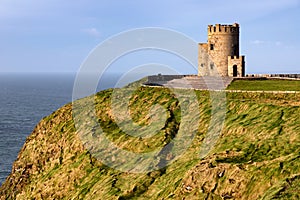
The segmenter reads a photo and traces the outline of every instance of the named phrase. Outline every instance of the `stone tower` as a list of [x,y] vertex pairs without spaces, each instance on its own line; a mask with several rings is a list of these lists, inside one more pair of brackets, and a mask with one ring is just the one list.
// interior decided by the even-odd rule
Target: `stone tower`
[[207,43],[199,43],[198,70],[198,76],[213,75],[217,75],[212,72],[217,71],[220,76],[224,76],[241,77],[245,76],[245,56],[239,56],[239,24],[236,23],[232,25],[224,25],[216,24],[215,26],[211,25],[208,26],[208,39]]

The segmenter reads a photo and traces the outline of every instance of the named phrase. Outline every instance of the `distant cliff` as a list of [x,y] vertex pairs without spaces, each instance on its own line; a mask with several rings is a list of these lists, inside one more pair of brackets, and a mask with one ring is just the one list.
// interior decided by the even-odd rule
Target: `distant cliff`
[[[145,173],[136,173],[122,172],[105,165],[98,160],[83,146],[82,142],[77,134],[72,115],[72,104],[68,104],[41,120],[32,133],[27,139],[14,164],[11,173],[0,189],[0,199],[185,199],[300,199],[300,111],[299,94],[265,94],[227,93],[226,118],[221,135],[212,151],[203,159],[199,158],[200,147],[206,135],[211,116],[211,106],[209,93],[204,91],[196,91],[200,116],[198,131],[190,146],[179,159],[166,167]],[[143,126],[148,124],[150,110],[154,104],[160,104],[167,111],[165,123],[157,134],[142,141],[137,137],[125,137],[123,132],[119,131],[111,112],[110,102],[112,90],[101,91],[95,95],[95,108],[99,123],[110,140],[129,151],[136,152],[146,152],[164,146],[173,139],[180,128],[182,117],[179,109],[183,106],[168,89],[160,88],[141,87],[132,94],[130,105],[133,121]],[[190,120],[193,121],[193,115]]]

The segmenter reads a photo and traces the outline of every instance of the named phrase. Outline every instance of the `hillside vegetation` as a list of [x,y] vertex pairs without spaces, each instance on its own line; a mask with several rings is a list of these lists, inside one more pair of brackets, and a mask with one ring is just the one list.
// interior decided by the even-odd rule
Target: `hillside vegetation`
[[296,80],[280,80],[272,79],[269,79],[265,80],[236,80],[231,83],[227,89],[230,90],[240,90],[259,91],[300,91],[300,81]]
[[[77,134],[72,116],[72,104],[67,104],[42,120],[27,139],[14,164],[10,175],[0,189],[0,199],[151,199],[296,199],[300,199],[300,106],[300,94],[289,94],[227,93],[226,116],[223,129],[215,146],[205,158],[200,158],[199,153],[211,119],[211,105],[210,96],[207,91],[195,91],[199,103],[198,107],[200,118],[195,137],[190,145],[180,158],[164,168],[144,173],[137,173],[123,172],[108,167],[95,158],[83,145]],[[164,88],[139,87],[132,95],[130,99],[130,110],[133,121],[141,126],[149,126],[149,112],[155,104],[159,104],[167,111],[165,123],[156,134],[151,137],[142,139],[138,137],[129,136],[118,127],[112,114],[110,101],[112,96],[112,90],[101,91],[91,98],[95,98],[95,109],[98,120],[108,139],[124,149],[134,152],[148,152],[168,144],[176,135],[179,130],[183,119],[180,110],[184,105],[176,99],[172,91]],[[168,160],[172,155],[158,159],[157,164]],[[124,126],[130,122],[124,121]]]

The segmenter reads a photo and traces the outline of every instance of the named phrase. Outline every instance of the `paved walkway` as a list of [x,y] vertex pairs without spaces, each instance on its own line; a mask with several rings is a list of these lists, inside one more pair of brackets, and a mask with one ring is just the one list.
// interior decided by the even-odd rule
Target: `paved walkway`
[[263,93],[284,94],[296,94],[300,93],[300,91],[267,91],[237,90],[226,90],[227,86],[232,82],[233,78],[231,77],[201,77],[195,76],[177,77],[172,79],[167,79],[165,78],[170,76],[164,76],[165,79],[148,81],[144,86],[153,87],[178,88],[176,89],[190,89],[206,91],[220,91],[231,93]]

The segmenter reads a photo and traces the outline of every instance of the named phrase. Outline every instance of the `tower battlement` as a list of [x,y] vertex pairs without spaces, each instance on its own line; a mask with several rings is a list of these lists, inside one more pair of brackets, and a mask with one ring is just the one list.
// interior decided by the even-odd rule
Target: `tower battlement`
[[215,33],[239,33],[239,25],[240,24],[236,23],[232,25],[226,25],[216,24],[215,26],[213,25],[208,25],[208,34]]
[[231,60],[232,59],[238,59],[242,58],[242,59],[246,56],[242,56],[236,55],[238,56],[229,56]]
[[[208,25],[208,38],[207,43],[200,43],[199,46],[198,60],[199,64],[198,69],[198,75],[211,75],[213,69],[217,69],[219,75],[224,76],[238,76],[240,77],[245,75],[245,57],[240,55],[239,50],[239,35],[240,27],[238,23],[226,25],[219,24],[213,25]],[[209,55],[213,63],[208,63],[205,55]]]

